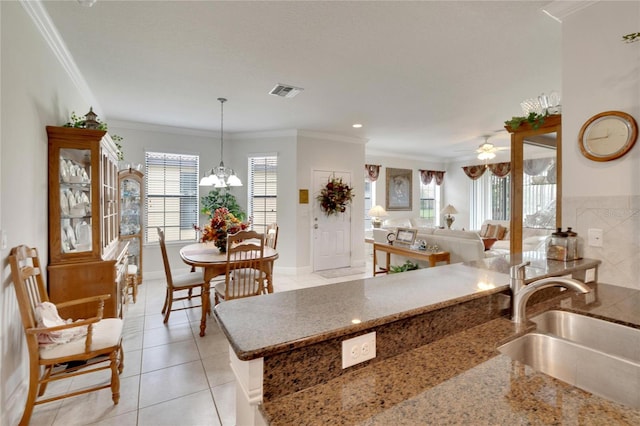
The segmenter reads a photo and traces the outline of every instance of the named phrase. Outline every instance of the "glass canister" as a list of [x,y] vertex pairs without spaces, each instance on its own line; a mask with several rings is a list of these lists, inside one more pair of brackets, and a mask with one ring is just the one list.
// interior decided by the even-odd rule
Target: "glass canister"
[[564,261],[568,260],[568,236],[566,232],[562,232],[561,228],[557,228],[557,231],[553,233],[547,238],[546,243],[547,258],[553,260],[557,260]]
[[566,232],[568,240],[568,256],[567,260],[575,260],[583,258],[583,252],[584,242],[581,236],[580,238],[577,233],[573,231],[571,227],[568,227]]

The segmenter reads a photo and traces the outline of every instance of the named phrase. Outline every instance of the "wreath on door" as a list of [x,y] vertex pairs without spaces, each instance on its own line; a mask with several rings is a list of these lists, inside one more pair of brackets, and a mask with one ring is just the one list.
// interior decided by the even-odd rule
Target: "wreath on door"
[[328,180],[327,184],[323,187],[317,199],[320,203],[320,207],[327,216],[345,212],[347,207],[352,200],[354,196],[352,188],[343,182],[342,178],[335,178],[335,176]]

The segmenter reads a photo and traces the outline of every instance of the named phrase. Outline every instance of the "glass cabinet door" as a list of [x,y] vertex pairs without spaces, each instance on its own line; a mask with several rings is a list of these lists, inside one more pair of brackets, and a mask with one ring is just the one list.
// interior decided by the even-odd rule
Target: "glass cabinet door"
[[61,250],[63,254],[88,252],[92,252],[92,197],[93,197],[91,181],[91,149],[60,148],[59,166],[60,216]]
[[140,190],[141,184],[136,180],[129,178],[123,178],[120,182],[121,205],[120,228],[120,236],[134,235],[140,233]]
[[144,194],[143,181],[144,175],[138,170],[128,168],[119,172],[119,185],[120,203],[119,230],[120,238],[129,242],[129,265],[137,265],[138,284],[142,283],[142,241],[143,219],[143,206]]

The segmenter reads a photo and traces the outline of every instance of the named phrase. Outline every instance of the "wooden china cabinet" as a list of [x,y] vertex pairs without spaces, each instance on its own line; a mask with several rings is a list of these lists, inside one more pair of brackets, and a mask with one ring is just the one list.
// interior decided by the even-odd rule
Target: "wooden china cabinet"
[[143,173],[130,167],[119,171],[120,211],[120,226],[119,231],[121,240],[130,242],[128,249],[129,255],[128,264],[137,266],[137,284],[142,283],[142,245],[143,219],[142,215],[143,211],[144,189]]
[[[49,245],[48,290],[51,301],[55,303],[108,293],[111,297],[105,302],[104,317],[122,317],[128,254],[128,242],[119,240],[118,175],[116,146],[105,131],[99,130],[47,126],[48,142],[49,208]],[[95,315],[95,307],[71,307],[60,309],[61,318],[88,318]]]

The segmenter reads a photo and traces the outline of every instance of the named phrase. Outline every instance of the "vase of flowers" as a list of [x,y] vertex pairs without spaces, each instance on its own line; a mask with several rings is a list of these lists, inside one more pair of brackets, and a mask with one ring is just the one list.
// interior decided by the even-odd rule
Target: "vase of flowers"
[[249,227],[249,223],[243,222],[232,214],[226,207],[220,207],[214,211],[209,223],[202,228],[195,226],[196,230],[201,232],[201,242],[214,242],[215,246],[219,249],[221,253],[226,253],[227,238],[227,234],[233,234],[246,229]]
[[342,178],[331,177],[325,186],[317,197],[317,199],[320,203],[321,209],[329,216],[331,215],[345,212],[347,206],[352,200],[354,196],[352,188],[350,186],[343,182]]

